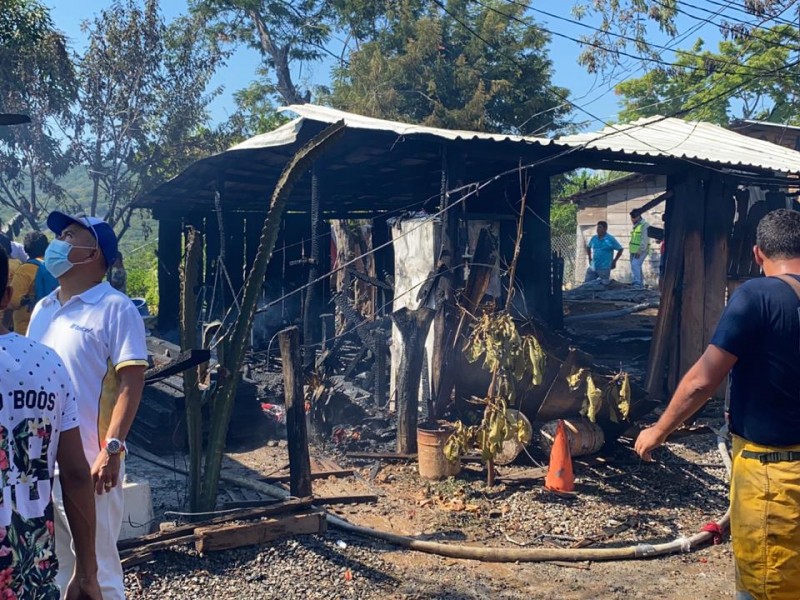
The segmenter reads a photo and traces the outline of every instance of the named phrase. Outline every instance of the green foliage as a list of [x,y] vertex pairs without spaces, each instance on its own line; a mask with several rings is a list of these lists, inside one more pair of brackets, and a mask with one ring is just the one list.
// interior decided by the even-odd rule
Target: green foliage
[[191,0],[190,6],[193,13],[208,22],[210,32],[217,38],[233,44],[240,43],[258,51],[262,57],[262,66],[265,73],[274,74],[275,82],[269,90],[288,104],[308,102],[310,98],[310,91],[299,89],[293,79],[292,71],[306,63],[319,61],[326,53],[325,44],[330,39],[333,4],[325,0]]
[[75,74],[63,34],[55,30],[47,8],[35,0],[4,0],[0,12],[0,112],[28,113],[32,121],[29,125],[0,128],[0,204],[24,216],[31,228],[38,229],[48,207],[41,202],[40,194],[58,199],[63,198],[63,191],[53,180],[67,171],[72,163],[56,133],[70,122],[71,106],[76,94]]
[[80,85],[79,108],[72,138],[73,149],[81,162],[90,166],[93,188],[86,210],[97,215],[101,205],[105,205],[105,217],[121,237],[130,226],[132,215],[131,204],[138,195],[155,187],[207,152],[208,136],[203,126],[207,120],[206,107],[217,91],[207,92],[210,79],[223,56],[213,39],[206,37],[202,21],[181,16],[170,24],[164,22],[156,0],[120,0],[98,14],[85,28],[90,44],[78,64]]
[[156,314],[159,298],[158,294],[157,257],[155,252],[154,243],[151,243],[131,254],[126,254],[124,261],[127,274],[127,292],[130,297],[138,297],[145,298],[151,314]]
[[[527,13],[524,1],[515,4],[490,0],[479,3],[455,0],[445,2],[446,12],[437,3],[397,0],[382,15],[373,14],[354,25],[356,33],[367,36],[349,56],[349,62],[335,69],[333,88],[325,100],[337,107],[372,116],[449,128],[518,133],[531,133],[557,129],[568,112],[551,86],[552,64],[546,53],[547,38]],[[565,97],[568,91],[561,89],[558,93]]]
[[721,42],[716,52],[706,51],[702,40],[698,40],[687,54],[679,54],[676,61],[679,66],[668,69],[655,69],[640,78],[628,80],[617,86],[616,91],[622,98],[623,107],[619,118],[624,121],[659,114],[677,114],[684,118],[703,120],[726,126],[733,117],[781,122],[798,123],[800,118],[796,109],[800,90],[800,66],[795,61],[790,48],[800,47],[800,35],[796,27],[779,25],[763,31],[758,38],[738,38]]
[[614,171],[595,171],[582,169],[554,177],[552,181],[554,199],[551,205],[551,231],[554,238],[564,236],[575,236],[577,224],[577,205],[564,200],[572,196],[627,175],[627,173]]

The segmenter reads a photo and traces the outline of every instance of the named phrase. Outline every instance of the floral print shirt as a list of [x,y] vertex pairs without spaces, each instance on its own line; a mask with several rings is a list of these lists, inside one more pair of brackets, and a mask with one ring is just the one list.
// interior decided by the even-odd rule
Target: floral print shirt
[[77,408],[72,384],[59,357],[47,347],[16,334],[0,335],[0,600],[58,600],[60,594],[55,582],[58,566],[55,554],[53,508],[51,493],[58,443],[61,432],[78,426]]

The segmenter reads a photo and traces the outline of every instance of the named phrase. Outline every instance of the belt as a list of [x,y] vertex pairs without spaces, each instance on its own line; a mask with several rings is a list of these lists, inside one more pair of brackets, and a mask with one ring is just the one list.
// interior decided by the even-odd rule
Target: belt
[[764,453],[746,450],[743,450],[740,455],[744,458],[749,458],[758,459],[763,464],[782,462],[789,462],[800,461],[800,452],[796,451],[779,451]]

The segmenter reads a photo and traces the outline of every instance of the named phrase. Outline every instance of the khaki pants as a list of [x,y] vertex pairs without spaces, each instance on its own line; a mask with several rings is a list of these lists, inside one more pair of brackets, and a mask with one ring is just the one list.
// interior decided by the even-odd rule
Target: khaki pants
[[800,445],[780,448],[757,445],[734,435],[733,444],[733,466],[731,482],[731,532],[736,571],[737,598],[751,600],[800,600],[800,461],[762,463],[759,459],[741,456],[743,451],[762,453],[781,451],[800,452]]

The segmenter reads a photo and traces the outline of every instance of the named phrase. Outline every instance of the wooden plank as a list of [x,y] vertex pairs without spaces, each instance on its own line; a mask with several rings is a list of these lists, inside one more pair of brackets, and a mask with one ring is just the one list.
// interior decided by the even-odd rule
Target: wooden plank
[[711,181],[707,195],[704,224],[704,269],[705,273],[703,345],[704,349],[710,341],[725,305],[729,256],[728,252],[735,209],[735,201],[733,195],[735,188],[720,177],[714,177]]
[[182,226],[181,220],[159,220],[158,250],[158,265],[157,272],[159,291],[158,327],[163,330],[173,329],[178,321],[180,289],[179,268],[181,256]]
[[128,557],[136,554],[149,553],[175,546],[193,542],[197,539],[193,530],[192,533],[175,537],[170,537],[152,542],[146,545],[133,547],[126,550],[120,551],[120,557]]
[[666,246],[666,260],[665,271],[661,286],[662,291],[657,319],[651,344],[645,387],[650,398],[664,399],[667,394],[665,383],[665,369],[670,359],[670,351],[675,345],[680,302],[678,294],[683,274],[683,249],[680,242],[684,237],[687,225],[687,214],[684,208],[684,202],[678,203],[674,196],[683,197],[684,192],[689,190],[688,182],[670,180],[670,185],[674,185],[675,194],[667,200],[667,221],[665,231],[667,237]]
[[210,350],[206,349],[198,349],[194,348],[184,352],[175,358],[165,363],[147,370],[144,375],[146,384],[152,384],[187,370],[210,360]]
[[175,539],[193,532],[196,527],[224,523],[233,520],[241,521],[251,519],[268,517],[305,509],[311,507],[313,498],[308,497],[304,498],[293,498],[256,508],[245,509],[227,514],[197,523],[186,524],[176,526],[171,524],[161,523],[162,531],[138,537],[119,541],[117,547],[121,551],[133,548],[143,547],[151,543],[169,539]]
[[200,553],[212,552],[253,545],[258,545],[287,536],[324,533],[326,529],[325,513],[321,511],[306,514],[287,516],[253,523],[239,524],[228,524],[199,528],[195,530],[196,537],[195,548]]
[[683,281],[681,288],[681,300],[679,333],[680,337],[679,376],[683,376],[700,356],[703,352],[704,328],[705,269],[703,233],[704,229],[706,194],[700,179],[691,179],[685,196],[681,197],[680,209],[686,214],[687,222],[686,233],[683,239],[682,249],[684,266]]
[[[334,505],[355,504],[374,503],[378,501],[379,497],[374,494],[363,494],[361,495],[351,495],[335,496],[315,497],[313,501],[314,505],[321,506]],[[248,500],[224,503],[221,507],[222,510],[228,509],[247,508],[255,508],[263,506],[267,506],[275,500],[265,499]]]
[[403,342],[396,385],[397,419],[397,452],[403,454],[417,451],[417,432],[419,391],[425,343],[434,315],[434,311],[424,306],[415,310],[410,310],[404,307],[394,312],[391,317],[399,332]]
[[299,332],[298,327],[290,327],[280,332],[279,341],[283,370],[288,448],[290,465],[290,491],[293,496],[303,497],[312,495],[310,460],[306,425],[301,368]]
[[[354,472],[352,469],[336,469],[338,470],[310,472],[309,476],[310,480],[325,479],[329,477],[346,477],[353,476]],[[291,474],[286,475],[275,475],[259,478],[259,480],[267,482],[291,482],[292,478]]]

